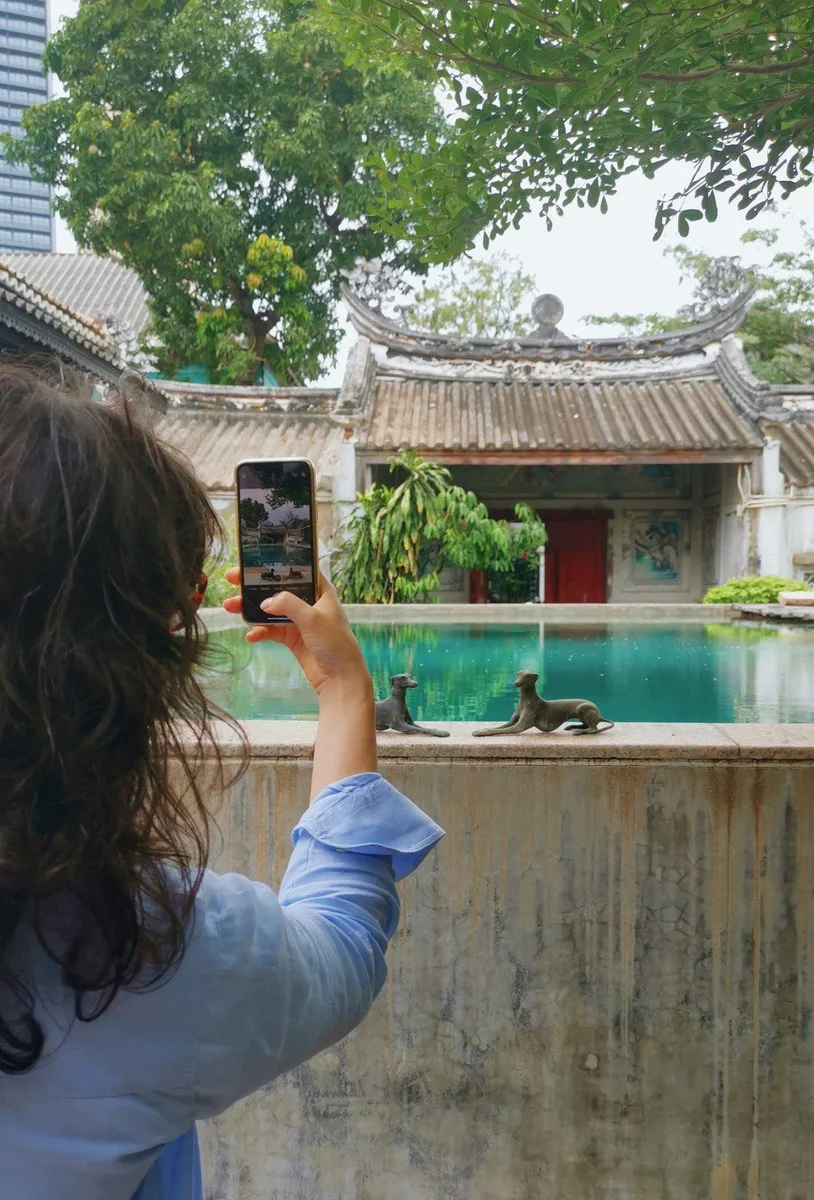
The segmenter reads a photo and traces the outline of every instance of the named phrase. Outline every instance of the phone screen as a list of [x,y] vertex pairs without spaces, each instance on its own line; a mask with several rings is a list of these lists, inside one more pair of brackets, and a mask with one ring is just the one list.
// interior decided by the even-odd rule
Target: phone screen
[[281,618],[270,617],[259,608],[263,600],[282,591],[289,591],[312,605],[317,599],[317,563],[315,517],[313,509],[313,467],[305,460],[260,460],[238,464],[237,473],[237,498],[244,620],[254,624],[279,622]]

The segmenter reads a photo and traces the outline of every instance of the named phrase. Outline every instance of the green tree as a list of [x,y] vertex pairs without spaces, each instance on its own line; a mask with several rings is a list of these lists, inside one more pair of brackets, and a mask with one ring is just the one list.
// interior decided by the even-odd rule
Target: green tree
[[[287,505],[291,505],[295,508],[304,508],[310,506],[312,498],[311,491],[310,475],[298,474],[289,477],[286,482],[279,485],[270,487],[265,497],[266,504],[272,509],[283,508]],[[296,518],[292,518],[296,523]]]
[[694,164],[695,172],[686,193],[660,202],[656,216],[657,235],[676,217],[681,238],[695,219],[715,220],[719,200],[728,195],[751,219],[773,198],[811,182],[814,131],[814,8],[782,0],[718,0],[710,4],[685,0],[545,0],[541,3],[507,0],[491,4],[470,0],[324,0],[355,61],[385,52],[430,62],[454,94],[458,107],[455,139],[411,160],[405,172],[394,174],[384,228],[410,232],[437,261],[455,259],[482,229],[491,237],[518,223],[524,213],[539,208],[549,220],[571,202],[604,208],[622,176],[639,169],[651,176],[671,160]]
[[149,294],[162,366],[169,372],[186,361],[203,361],[224,381],[251,381],[266,363],[281,382],[300,382],[318,376],[337,348],[338,331],[335,307],[343,276],[359,258],[378,258],[399,270],[423,270],[416,254],[372,227],[367,215],[382,184],[370,157],[386,153],[395,162],[426,147],[428,134],[439,137],[444,126],[425,70],[386,58],[349,67],[312,3],[287,0],[165,0],[140,12],[118,0],[82,0],[78,13],[49,41],[44,62],[61,80],[68,94],[27,110],[22,140],[4,139],[5,154],[57,188],[56,206],[82,248],[118,255],[138,273]]
[[[757,292],[740,332],[747,360],[757,378],[773,383],[814,383],[814,235],[805,223],[801,223],[801,248],[795,252],[779,251],[773,254],[767,266],[745,266],[740,256],[716,257],[692,251],[683,243],[665,252],[677,260],[684,276],[693,280],[693,300],[670,317],[657,313],[585,317],[591,323],[618,325],[634,334],[645,334],[679,329],[695,322],[704,314],[727,305],[749,280],[757,283]],[[779,237],[778,229],[752,230],[742,238],[744,243],[775,247]]]
[[265,506],[261,503],[250,498],[245,498],[240,501],[240,523],[242,528],[252,530],[256,530],[261,522],[265,520],[267,515]]
[[390,459],[391,470],[405,476],[397,486],[374,485],[358,496],[358,507],[349,520],[343,545],[337,553],[335,580],[342,600],[353,603],[394,603],[428,600],[439,586],[439,573],[447,566],[508,572],[515,560],[533,552],[547,540],[544,527],[526,505],[516,506],[517,526],[491,519],[486,508],[474,494],[452,484],[450,472],[443,466],[422,460],[416,452],[407,450]]
[[415,295],[410,304],[398,306],[404,320],[410,326],[444,334],[492,338],[524,336],[530,332],[533,324],[528,312],[535,289],[535,277],[523,271],[522,264],[516,258],[504,257],[490,260],[477,259],[467,261],[450,269],[441,276],[437,283],[426,283]]

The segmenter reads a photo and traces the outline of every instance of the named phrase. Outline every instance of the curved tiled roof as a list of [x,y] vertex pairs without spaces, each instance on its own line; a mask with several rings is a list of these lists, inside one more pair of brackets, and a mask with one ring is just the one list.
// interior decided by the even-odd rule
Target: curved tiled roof
[[150,319],[146,293],[138,277],[133,270],[111,257],[101,257],[91,253],[0,253],[0,260],[18,276],[48,296],[57,304],[63,305],[90,321],[100,318],[113,318],[138,336],[144,331]]
[[54,349],[65,349],[62,344],[54,344],[44,329],[37,330],[38,325],[47,327],[80,349],[117,367],[122,366],[119,348],[114,341],[90,320],[57,301],[11,269],[0,254],[0,300],[11,306],[11,310],[4,315],[9,324],[15,324],[13,309],[20,313],[20,331]]
[[548,383],[390,378],[383,376],[376,379],[368,420],[359,435],[359,450],[388,454],[407,446],[429,454],[480,457],[533,455],[551,461],[582,456],[616,454],[643,455],[682,453],[752,458],[763,440],[729,400],[717,378]]

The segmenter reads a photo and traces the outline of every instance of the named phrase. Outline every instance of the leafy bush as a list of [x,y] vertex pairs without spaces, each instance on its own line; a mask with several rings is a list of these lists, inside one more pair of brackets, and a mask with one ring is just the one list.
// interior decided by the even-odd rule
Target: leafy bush
[[785,591],[808,591],[807,585],[802,581],[774,576],[750,576],[730,580],[726,583],[709,589],[703,599],[704,604],[750,604],[761,605],[777,603],[779,593]]
[[416,452],[407,450],[390,460],[391,470],[405,476],[398,486],[373,485],[357,497],[357,506],[348,523],[345,539],[336,552],[334,577],[342,601],[349,603],[431,602],[438,589],[440,572],[446,567],[509,572],[517,559],[536,554],[536,548],[547,540],[544,527],[527,505],[516,505],[517,524],[494,520],[474,494],[452,484],[450,472],[441,465],[423,460]]
[[539,562],[536,549],[531,552],[526,552],[525,556],[515,559],[509,571],[489,571],[489,589],[490,601],[498,603],[525,603],[535,599],[539,589]]
[[222,523],[222,544],[218,553],[210,557],[204,565],[204,570],[209,580],[203,607],[219,608],[225,599],[236,594],[236,588],[225,580],[225,570],[238,564],[239,558],[233,520]]

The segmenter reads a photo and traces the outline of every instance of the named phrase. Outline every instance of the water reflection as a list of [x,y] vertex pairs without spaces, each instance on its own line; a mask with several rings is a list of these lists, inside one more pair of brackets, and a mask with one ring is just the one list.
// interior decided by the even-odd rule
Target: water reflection
[[[421,686],[410,696],[412,713],[419,721],[503,721],[511,712],[517,695],[511,685],[516,671],[522,667],[539,672],[541,692],[550,697],[580,696],[594,700],[604,714],[617,721],[797,722],[814,720],[814,630],[720,625],[492,626],[364,625],[355,628],[380,698],[389,691],[389,676],[405,671],[414,675]],[[206,673],[208,694],[240,718],[306,718],[316,716],[316,702],[297,665],[285,650],[270,643],[251,648],[245,643],[243,628],[213,633],[213,644],[228,652],[231,668]]]

